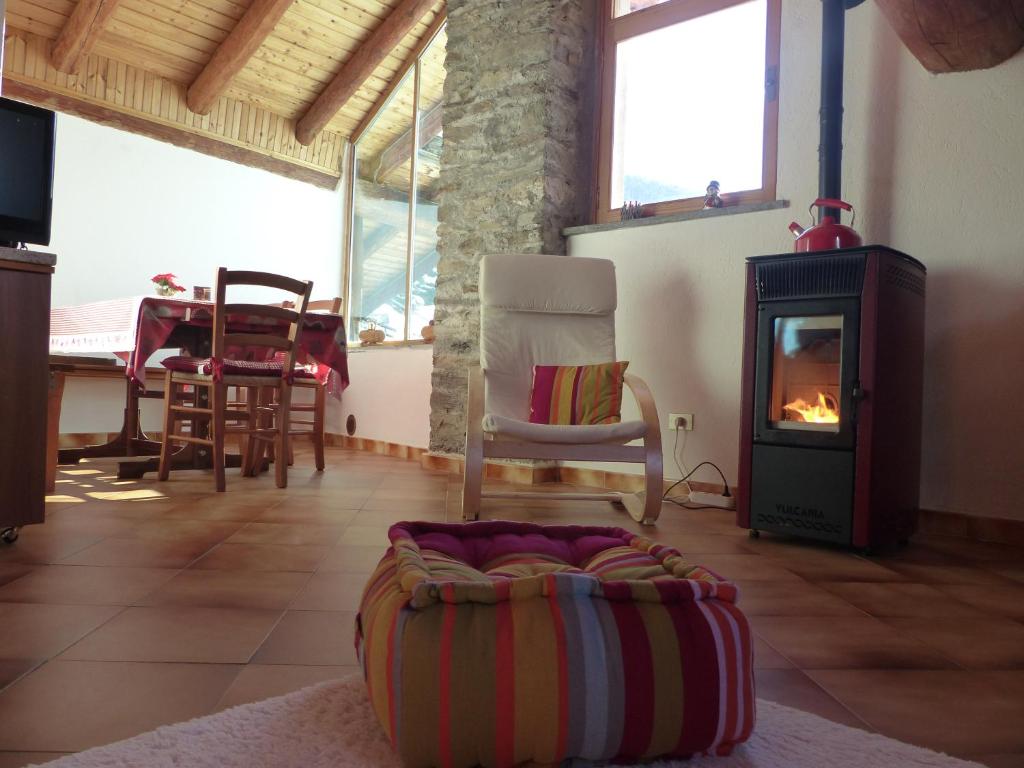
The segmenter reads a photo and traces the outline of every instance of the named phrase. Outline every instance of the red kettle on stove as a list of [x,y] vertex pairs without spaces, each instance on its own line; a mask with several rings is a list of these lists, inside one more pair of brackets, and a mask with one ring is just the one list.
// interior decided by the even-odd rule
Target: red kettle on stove
[[[828,250],[860,246],[863,241],[859,234],[850,226],[843,225],[831,216],[824,216],[821,222],[805,229],[795,221],[790,223],[789,229],[795,237],[795,252],[801,252]],[[814,217],[813,208],[820,207],[845,210],[854,214],[850,224],[855,223],[855,212],[852,205],[841,200],[826,198],[818,198],[809,207],[809,211]]]

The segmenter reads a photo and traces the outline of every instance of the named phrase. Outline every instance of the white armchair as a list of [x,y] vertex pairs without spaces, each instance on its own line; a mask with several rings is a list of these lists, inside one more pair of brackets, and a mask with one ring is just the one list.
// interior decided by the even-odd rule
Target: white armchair
[[634,520],[652,525],[660,513],[663,477],[661,435],[655,404],[648,387],[639,377],[626,373],[625,382],[640,406],[641,420],[591,426],[534,424],[528,418],[534,365],[585,365],[616,361],[614,312],[617,304],[614,265],[606,260],[576,257],[535,255],[485,255],[481,261],[479,286],[481,309],[480,367],[470,370],[467,415],[466,462],[463,495],[463,518],[469,520],[478,519],[482,497],[551,499],[553,494],[482,492],[485,458],[497,458],[640,463],[644,465],[644,491],[637,494],[613,493],[565,493],[555,498],[604,500],[623,505]]

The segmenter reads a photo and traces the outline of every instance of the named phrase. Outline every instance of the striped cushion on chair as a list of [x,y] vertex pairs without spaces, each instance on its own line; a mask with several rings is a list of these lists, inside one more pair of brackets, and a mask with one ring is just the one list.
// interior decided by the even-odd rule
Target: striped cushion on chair
[[613,362],[601,364],[574,366],[558,366],[536,365],[534,369],[529,421],[533,423],[565,425],[594,425],[620,422],[623,381],[628,362]]
[[[225,359],[223,363],[223,371],[224,375],[267,376],[281,376],[283,372],[283,363],[276,360],[256,361]],[[173,356],[163,360],[162,365],[167,369],[178,372],[207,375],[211,375],[213,368],[211,358],[204,358],[188,356]],[[297,368],[294,375],[300,375]]]
[[388,531],[392,544],[364,590],[356,625],[356,647],[374,711],[407,768],[488,766],[506,768],[530,761],[552,765],[574,759],[629,762],[706,754],[724,755],[749,737],[754,723],[752,636],[746,619],[736,606],[737,588],[701,566],[686,563],[678,551],[618,528],[538,525],[503,521],[465,524],[399,523]]

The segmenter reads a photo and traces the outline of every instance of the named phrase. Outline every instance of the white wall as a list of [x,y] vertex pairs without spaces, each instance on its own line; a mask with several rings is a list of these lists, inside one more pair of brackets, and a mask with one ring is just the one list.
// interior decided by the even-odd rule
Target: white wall
[[329,401],[326,431],[345,435],[345,421],[350,414],[356,417],[356,436],[426,449],[429,442],[429,421],[433,349],[429,344],[409,347],[352,349],[348,358],[351,385],[344,393],[340,402]]
[[[342,276],[342,196],[338,193],[66,115],[58,115],[51,252],[58,254],[52,300],[54,307],[151,293],[150,277],[159,272],[174,272],[185,286],[214,284],[216,269],[221,266],[273,271],[315,281],[314,295],[324,297],[339,295]],[[61,432],[101,432],[115,429],[120,422],[124,391],[120,382],[99,382],[74,379],[68,381],[61,421]],[[159,402],[144,402],[144,425],[159,428]]]
[[[844,197],[858,208],[857,227],[866,242],[886,243],[918,257],[928,268],[922,507],[1024,520],[1024,219],[1024,53],[992,70],[932,77],[904,47],[872,3],[848,13],[844,143]],[[570,254],[613,258],[619,279],[619,355],[651,383],[661,412],[694,411],[696,430],[688,436],[687,463],[712,459],[735,481],[738,447],[744,256],[791,250],[786,224],[793,218],[806,221],[805,205],[816,197],[821,3],[798,0],[783,4],[778,198],[792,200],[792,209],[583,235],[570,238]]]

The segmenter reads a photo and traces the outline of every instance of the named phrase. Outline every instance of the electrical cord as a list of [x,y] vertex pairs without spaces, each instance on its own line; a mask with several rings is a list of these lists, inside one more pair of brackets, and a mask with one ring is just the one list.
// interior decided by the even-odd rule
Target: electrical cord
[[[714,468],[719,474],[722,480],[724,489],[722,496],[727,497],[731,495],[727,481],[723,472],[717,465],[710,461],[702,461],[692,470],[679,480],[674,483],[667,489],[663,495],[663,500],[673,501],[673,503],[679,503],[678,501],[669,498],[669,493],[677,486],[684,483],[702,467],[706,465]],[[686,487],[689,488],[688,482]]]
[[[689,476],[689,471],[686,467],[685,460],[685,452],[688,439],[688,431],[683,429],[683,444],[681,453],[678,448],[680,430],[676,428],[673,447],[673,458],[675,465],[681,476]],[[693,491],[689,483],[685,483],[686,490],[688,495]]]
[[720,510],[723,508],[710,505],[692,505],[680,500],[676,498],[667,498],[662,500],[684,509],[692,510],[713,509]]

